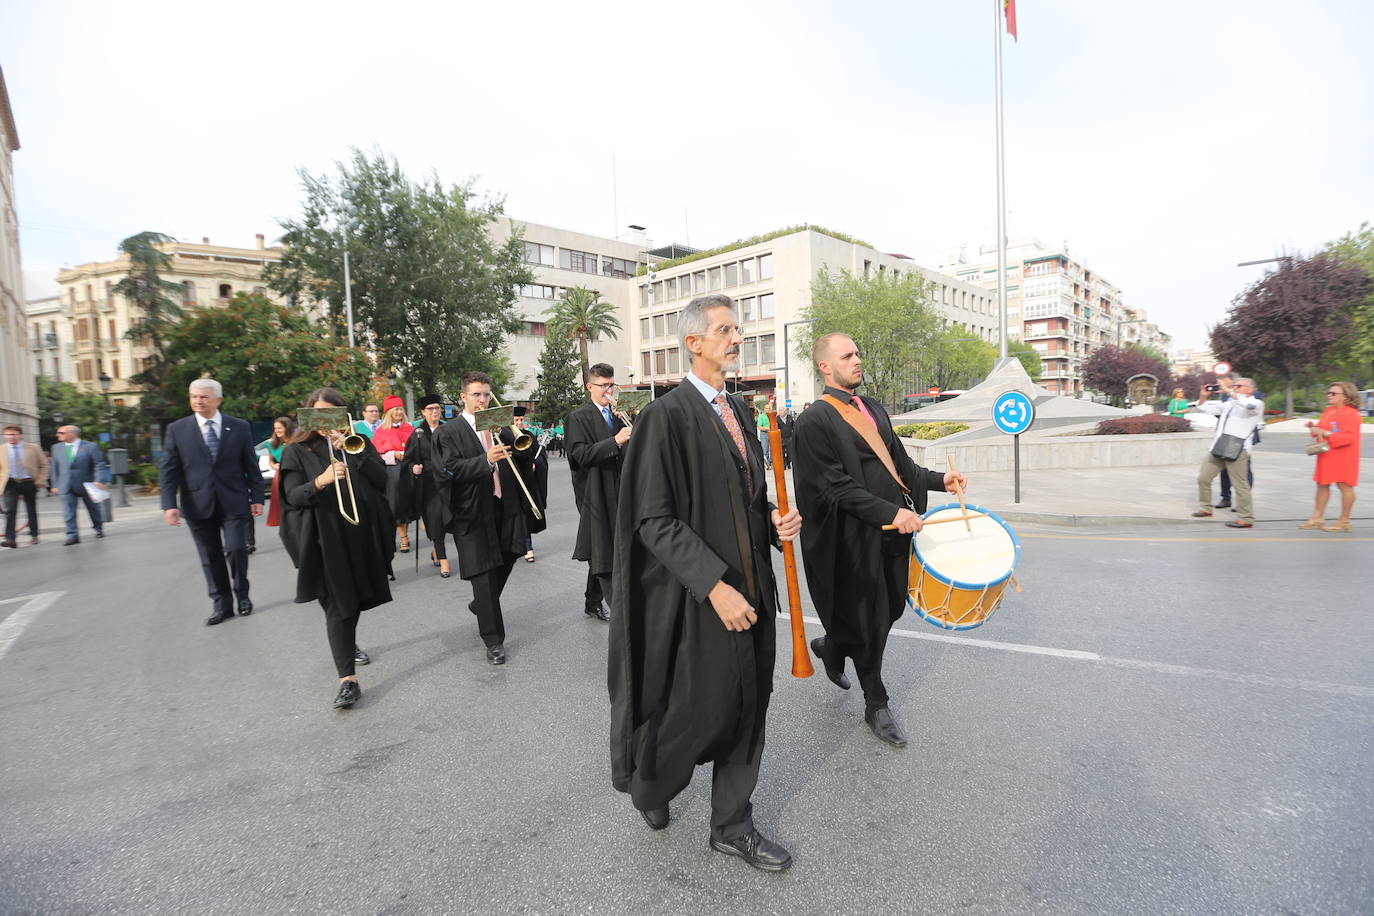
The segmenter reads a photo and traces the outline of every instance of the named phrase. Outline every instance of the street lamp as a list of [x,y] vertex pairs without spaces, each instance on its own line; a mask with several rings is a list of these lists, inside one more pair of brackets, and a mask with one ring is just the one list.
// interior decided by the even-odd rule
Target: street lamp
[[107,410],[107,417],[109,425],[110,445],[113,446],[114,442],[113,414],[109,394],[113,379],[102,370],[98,378],[99,384],[105,399]]
[[783,323],[783,344],[784,356],[782,368],[783,372],[783,385],[784,407],[790,399],[790,357],[789,330],[790,326],[814,323],[818,319],[812,318]]

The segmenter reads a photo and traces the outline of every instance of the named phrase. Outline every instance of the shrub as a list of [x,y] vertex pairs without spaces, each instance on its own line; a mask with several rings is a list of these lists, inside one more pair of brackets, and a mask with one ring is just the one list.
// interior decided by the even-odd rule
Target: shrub
[[969,428],[966,424],[945,421],[917,424],[906,424],[895,427],[894,431],[897,436],[927,440],[932,440],[963,431]]
[[1093,435],[1122,435],[1185,432],[1192,431],[1191,423],[1184,418],[1155,414],[1148,414],[1100,421]]
[[159,488],[159,466],[152,463],[131,464],[128,482],[145,487],[151,492],[157,492]]

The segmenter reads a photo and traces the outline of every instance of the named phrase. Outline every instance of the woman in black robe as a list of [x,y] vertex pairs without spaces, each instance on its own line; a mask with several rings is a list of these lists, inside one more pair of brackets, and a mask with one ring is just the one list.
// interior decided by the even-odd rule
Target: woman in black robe
[[446,551],[447,530],[452,518],[447,489],[441,489],[442,466],[434,457],[434,434],[442,424],[442,401],[436,396],[430,395],[419,401],[423,420],[417,424],[407,443],[406,451],[399,464],[402,469],[402,485],[407,494],[401,502],[409,508],[410,517],[423,520],[426,533],[432,544],[431,563],[440,569],[441,578],[450,578],[451,572]]
[[[284,516],[280,531],[284,545],[298,571],[295,603],[318,600],[325,613],[327,634],[340,682],[334,708],[351,707],[361,696],[354,665],[371,661],[357,645],[356,634],[360,612],[390,602],[390,562],[394,552],[395,523],[386,498],[387,469],[370,441],[365,440],[362,452],[349,456],[336,447],[343,434],[297,431],[283,453],[280,470]],[[344,464],[331,458],[329,435],[336,441],[332,453],[346,462],[356,503],[359,525],[350,524],[339,512],[339,495],[346,510],[354,508],[344,483]],[[342,396],[334,389],[324,388],[311,392],[303,404],[314,408],[347,406]]]

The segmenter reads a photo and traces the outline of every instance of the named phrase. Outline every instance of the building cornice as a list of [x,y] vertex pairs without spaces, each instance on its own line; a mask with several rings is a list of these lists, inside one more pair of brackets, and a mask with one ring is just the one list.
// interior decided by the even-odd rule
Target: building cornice
[[20,147],[17,130],[9,98],[2,68],[0,68],[0,122],[2,122],[9,141],[9,149],[16,152]]

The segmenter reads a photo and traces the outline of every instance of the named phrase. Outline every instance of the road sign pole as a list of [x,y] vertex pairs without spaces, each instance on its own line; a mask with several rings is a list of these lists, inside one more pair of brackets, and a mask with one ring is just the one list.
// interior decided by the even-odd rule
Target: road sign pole
[[1020,458],[1019,443],[1020,435],[1018,434],[1013,437],[1014,441],[1013,453],[1014,461],[1014,504],[1020,504]]

